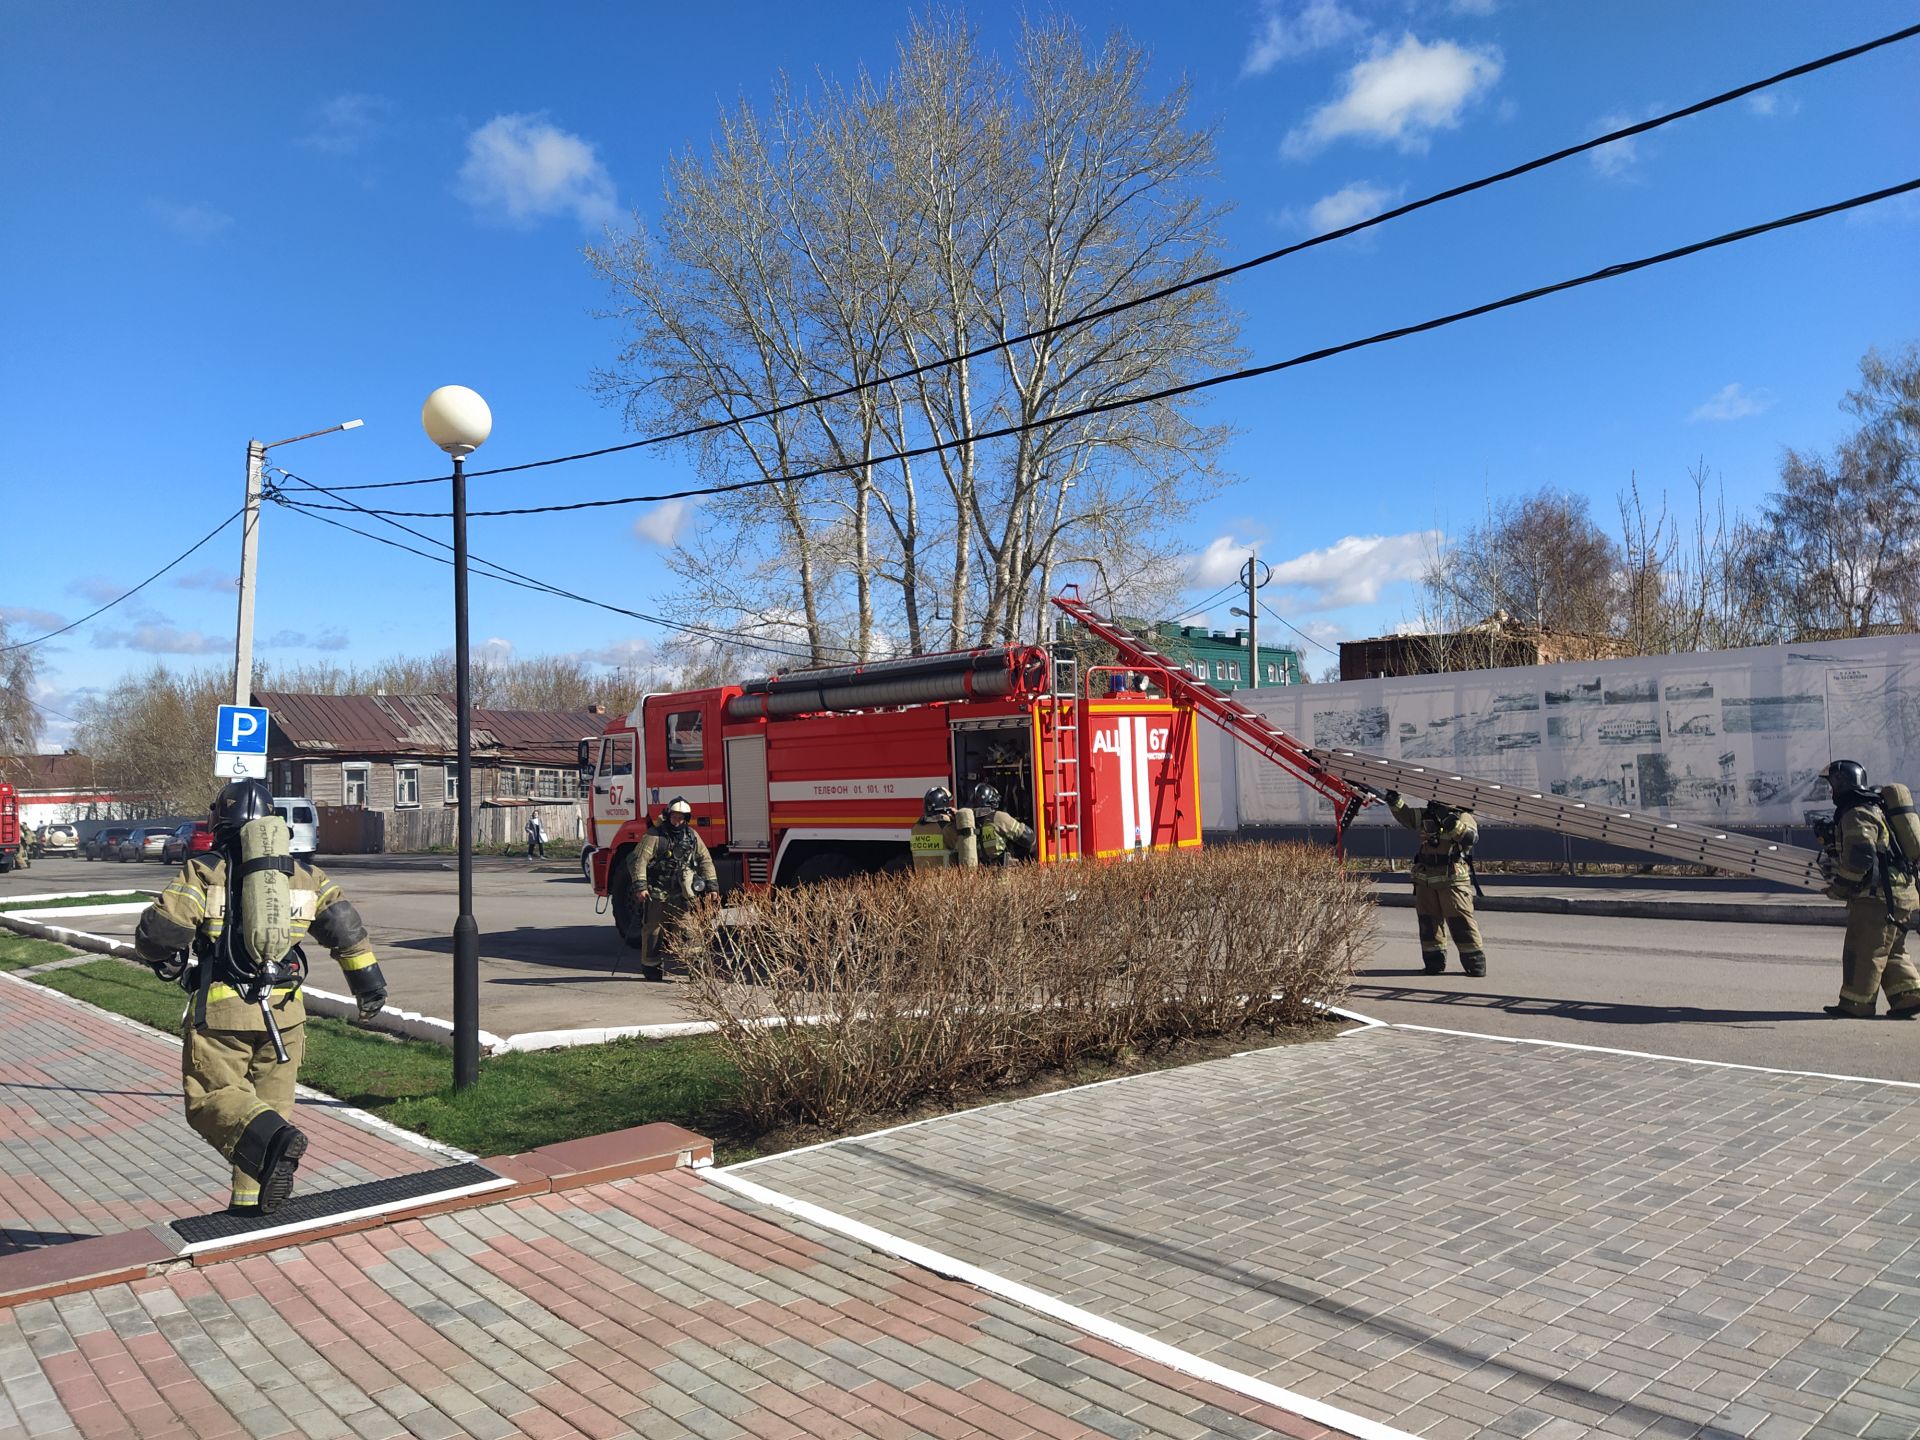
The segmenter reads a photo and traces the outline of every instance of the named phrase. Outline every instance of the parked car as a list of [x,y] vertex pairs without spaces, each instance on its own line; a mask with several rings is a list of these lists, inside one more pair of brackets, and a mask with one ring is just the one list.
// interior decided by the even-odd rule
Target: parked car
[[210,823],[205,821],[185,823],[168,836],[160,857],[163,863],[174,864],[183,863],[194,855],[209,852],[213,844],[213,835]]
[[317,814],[311,801],[303,797],[283,797],[275,796],[273,802],[276,814],[288,824],[290,834],[289,853],[296,857],[310,857],[317,851],[318,831]]
[[129,827],[117,827],[98,830],[84,840],[82,844],[82,853],[88,861],[118,858],[114,852],[120,843],[131,833]]
[[141,847],[136,859],[161,861],[164,857],[166,844],[171,838],[174,832],[172,828],[158,827],[149,827],[142,832]]
[[40,827],[37,833],[32,853],[37,858],[43,856],[71,855],[79,852],[79,839],[75,827],[68,824],[47,824]]
[[145,856],[147,844],[152,838],[154,858],[158,859],[160,847],[171,831],[162,827],[138,827],[127,831],[113,847],[108,857],[122,862],[142,860]]

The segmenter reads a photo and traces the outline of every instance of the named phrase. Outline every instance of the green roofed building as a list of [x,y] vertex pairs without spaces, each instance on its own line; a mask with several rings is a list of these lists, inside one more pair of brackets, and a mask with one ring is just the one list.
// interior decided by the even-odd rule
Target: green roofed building
[[[1181,664],[1188,673],[1224,692],[1249,687],[1254,683],[1248,633],[1243,629],[1228,633],[1197,626],[1182,626],[1161,622],[1154,625],[1154,646]],[[1267,644],[1263,638],[1259,653],[1259,687],[1300,684],[1306,682],[1300,652],[1288,646]]]

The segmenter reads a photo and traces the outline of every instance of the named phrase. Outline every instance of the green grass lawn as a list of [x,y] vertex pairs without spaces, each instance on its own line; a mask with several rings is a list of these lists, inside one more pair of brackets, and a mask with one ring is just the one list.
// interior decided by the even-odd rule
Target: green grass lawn
[[128,891],[70,896],[55,900],[23,900],[0,897],[0,910],[17,909],[55,909],[137,902],[150,899],[150,895]]
[[[654,1042],[628,1041],[483,1059],[478,1083],[464,1093],[453,1091],[451,1050],[433,1043],[396,1039],[340,1020],[310,1017],[301,1082],[435,1140],[485,1156],[523,1151],[564,1140],[656,1121],[673,1121],[717,1140],[732,1133],[725,1107],[734,1072],[710,1042],[698,1037]],[[185,1001],[182,990],[127,962],[104,958],[35,977],[41,984],[177,1036]],[[13,944],[45,947],[11,966],[41,963],[70,952],[56,944],[10,938]],[[0,939],[0,965],[6,964],[7,942]]]
[[74,953],[66,947],[50,941],[17,935],[7,931],[0,931],[0,970],[10,971],[57,960]]

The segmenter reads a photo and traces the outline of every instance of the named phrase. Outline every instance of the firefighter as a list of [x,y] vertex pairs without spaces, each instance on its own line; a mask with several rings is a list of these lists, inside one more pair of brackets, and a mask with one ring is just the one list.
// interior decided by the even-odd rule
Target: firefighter
[[1484,945],[1475,914],[1470,859],[1478,828],[1472,812],[1435,801],[1421,809],[1406,804],[1397,790],[1387,790],[1384,797],[1397,821],[1418,833],[1420,841],[1411,869],[1422,961],[1426,974],[1439,975],[1446,969],[1446,935],[1450,930],[1466,975],[1481,978],[1487,973]]
[[1880,791],[1867,787],[1864,767],[1856,761],[1841,760],[1830,763],[1825,773],[1835,806],[1835,824],[1823,834],[1821,868],[1831,882],[1824,893],[1847,904],[1847,920],[1843,949],[1843,971],[1838,1002],[1822,1008],[1826,1015],[1837,1018],[1873,1018],[1879,992],[1886,993],[1888,1019],[1920,1019],[1920,971],[1906,953],[1907,925],[1920,907],[1914,874],[1895,841]]
[[914,869],[951,868],[960,863],[957,827],[952,792],[943,786],[934,786],[924,793],[922,815],[910,831],[910,848]]
[[242,996],[243,939],[253,918],[244,913],[248,892],[242,877],[259,868],[285,874],[285,926],[294,945],[310,933],[339,963],[363,1019],[378,1013],[386,1001],[386,984],[356,908],[319,868],[285,858],[242,861],[240,833],[250,822],[275,819],[272,794],[264,782],[239,779],[222,788],[211,808],[214,848],[190,860],[139,920],[134,942],[139,957],[163,971],[191,948],[198,963],[172,973],[192,989],[183,1023],[182,1071],[186,1117],[190,1126],[232,1164],[230,1214],[270,1214],[288,1199],[308,1140],[292,1122],[297,1073],[304,1048],[304,1004],[298,989],[306,967],[303,953],[293,949],[291,980],[271,988],[268,999],[288,1060],[279,1064],[262,1007]]
[[1001,798],[997,788],[987,781],[974,786],[973,797],[978,864],[996,866],[1007,864],[1013,859],[1032,859],[1036,849],[1036,837],[1032,829],[1000,809]]
[[687,910],[699,895],[717,895],[717,873],[710,852],[690,823],[691,805],[684,797],[674,797],[660,820],[628,855],[632,894],[643,906],[641,975],[648,981],[664,980],[662,929]]

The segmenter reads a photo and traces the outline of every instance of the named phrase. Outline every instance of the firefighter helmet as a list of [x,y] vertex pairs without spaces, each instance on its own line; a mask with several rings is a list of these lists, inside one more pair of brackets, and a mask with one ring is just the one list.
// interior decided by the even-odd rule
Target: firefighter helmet
[[953,795],[945,786],[936,786],[928,789],[923,798],[923,814],[932,815],[950,811],[953,807]]
[[1859,762],[1851,760],[1835,760],[1826,768],[1825,776],[1829,784],[1833,799],[1838,803],[1853,797],[1869,795],[1864,766]]
[[233,834],[250,821],[268,817],[275,813],[270,788],[263,782],[254,778],[231,781],[221,789],[210,807],[210,821],[216,834]]
[[690,818],[693,808],[684,796],[677,796],[667,805],[666,814],[670,816],[677,815]]
[[974,809],[993,811],[999,810],[1001,803],[1001,796],[996,787],[987,782],[981,782],[974,787],[973,796]]

